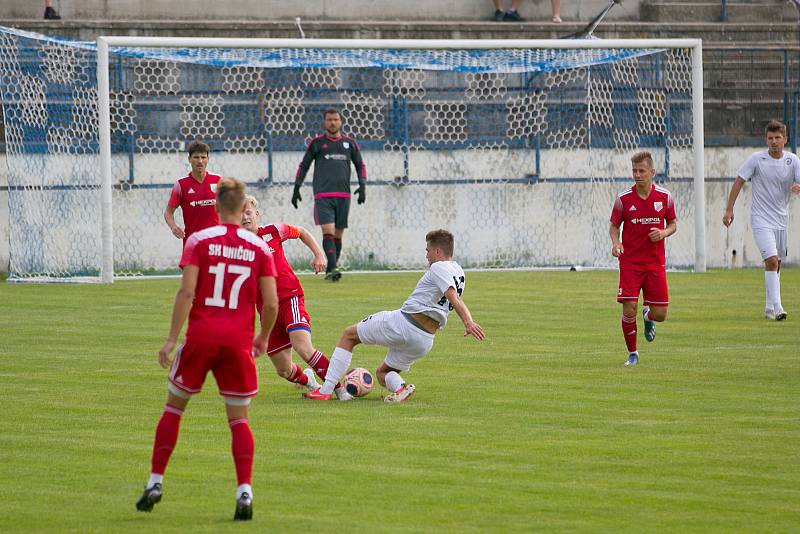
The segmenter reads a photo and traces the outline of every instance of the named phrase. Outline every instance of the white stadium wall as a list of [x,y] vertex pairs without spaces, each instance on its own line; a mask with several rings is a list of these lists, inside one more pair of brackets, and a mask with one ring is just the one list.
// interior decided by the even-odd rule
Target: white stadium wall
[[[560,221],[558,204],[586,192],[580,181],[527,184],[491,183],[432,187],[414,184],[406,186],[371,185],[365,206],[353,205],[345,255],[380,260],[381,249],[369,250],[377,243],[406,252],[407,257],[398,258],[401,263],[420,267],[424,258],[424,243],[420,242],[425,229],[447,227],[455,231],[459,240],[474,252],[477,259],[492,259],[498,249],[526,246],[526,236],[501,231],[507,224],[482,211],[480,202],[502,206],[503,218],[524,219],[525,226],[539,235],[540,250],[533,252],[536,257],[549,257],[555,265],[591,247],[593,240],[603,246],[607,229],[604,223],[598,228],[592,221],[605,221],[614,195],[625,187],[622,182],[595,184],[595,199],[585,216]],[[161,217],[169,192],[168,186],[186,169],[185,156],[151,154],[136,157],[136,183],[156,186],[148,189],[114,193],[114,225],[118,233],[138,233],[137,240],[115,235],[115,255],[119,264],[136,266],[141,263],[163,269],[173,268],[181,243],[170,235]],[[750,190],[746,186],[736,205],[736,223],[728,230],[720,224],[731,182],[718,179],[734,176],[738,165],[752,152],[751,148],[706,148],[706,168],[706,254],[708,267],[757,267],[762,261],[751,235],[749,220]],[[309,187],[298,211],[289,205],[290,186],[301,152],[279,153],[273,161],[281,185],[251,188],[262,204],[263,222],[279,220],[313,229],[312,204]],[[265,159],[228,153],[214,153],[209,167],[212,171],[253,181],[263,176],[257,169],[265,168]],[[9,270],[9,212],[5,156],[0,158],[0,270]],[[562,176],[582,177],[580,151],[542,151],[542,174],[553,176],[554,172],[545,172],[550,162],[560,162]],[[396,154],[365,151],[367,168],[384,176],[401,172]],[[790,207],[789,264],[800,265],[800,210],[796,197]],[[679,220],[679,231],[667,249],[682,255],[692,254],[693,230]],[[679,208],[685,207],[684,197],[691,195],[691,182],[673,182],[663,184],[673,191]],[[474,177],[486,179],[495,171],[490,160],[475,160]],[[60,156],[47,168],[69,174],[68,156]],[[626,157],[616,157],[611,171],[625,177],[627,164]],[[288,246],[289,257],[305,266],[306,260],[301,247]],[[115,172],[127,176],[127,158],[114,160]],[[48,241],[55,247],[70,242],[67,235],[52,235]],[[447,164],[447,154],[442,154],[438,163],[428,160],[429,168]],[[691,256],[672,259],[680,263],[691,263]],[[409,225],[419,229],[419,236],[408,232]],[[673,166],[679,165],[680,156],[672,154]],[[424,174],[412,179],[426,181]],[[521,168],[530,165],[529,161],[520,163]],[[413,166],[421,171],[425,166]]]

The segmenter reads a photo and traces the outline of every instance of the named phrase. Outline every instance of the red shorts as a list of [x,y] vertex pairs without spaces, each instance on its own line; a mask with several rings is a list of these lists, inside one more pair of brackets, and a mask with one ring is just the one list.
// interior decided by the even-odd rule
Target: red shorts
[[280,351],[291,346],[289,335],[290,332],[300,329],[311,332],[310,318],[305,308],[303,295],[285,298],[279,301],[279,307],[276,321],[271,331],[268,342],[267,354],[270,355]]
[[663,306],[668,306],[669,302],[666,272],[664,269],[652,270],[638,270],[621,267],[619,273],[619,286],[617,300],[618,302],[631,301],[638,301],[640,290],[643,294],[643,303],[646,305]]
[[177,351],[168,376],[170,383],[181,390],[191,394],[200,393],[208,371],[212,371],[216,380],[220,394],[225,397],[252,397],[258,394],[258,375],[251,348],[247,349],[201,343],[197,343],[187,340]]

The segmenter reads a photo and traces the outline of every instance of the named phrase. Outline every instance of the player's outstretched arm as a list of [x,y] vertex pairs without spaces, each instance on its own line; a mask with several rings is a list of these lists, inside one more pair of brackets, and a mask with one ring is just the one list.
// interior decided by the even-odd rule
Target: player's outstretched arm
[[261,293],[263,301],[263,305],[260,316],[260,330],[253,341],[253,347],[254,357],[266,352],[269,335],[277,317],[278,309],[278,303],[275,278],[271,276],[263,276],[259,278],[259,290]]
[[172,363],[171,354],[172,350],[176,347],[178,337],[183,326],[187,319],[190,312],[194,297],[199,270],[198,266],[192,265],[186,265],[183,271],[181,281],[181,285],[176,295],[171,318],[170,330],[167,338],[159,351],[159,362],[162,367],[167,368]]
[[744,179],[738,176],[737,176],[729,194],[726,209],[723,218],[723,223],[727,228],[734,221],[734,213],[733,211],[735,203],[741,190],[745,183]]
[[312,234],[303,227],[299,227],[299,239],[310,249],[314,256],[311,262],[311,266],[315,273],[319,273],[325,270],[327,262],[326,256],[320,246],[315,239]]
[[473,320],[470,311],[458,294],[455,288],[451,287],[445,292],[445,296],[452,305],[457,314],[462,321],[465,327],[464,337],[471,335],[479,340],[485,339],[485,334],[481,326]]
[[178,226],[175,222],[174,217],[174,213],[177,208],[168,205],[165,210],[164,214],[164,218],[167,224],[171,231],[177,238],[182,239],[185,237],[184,230]]
[[624,253],[624,248],[620,239],[620,226],[612,223],[610,224],[609,233],[612,244],[612,256],[618,257]]

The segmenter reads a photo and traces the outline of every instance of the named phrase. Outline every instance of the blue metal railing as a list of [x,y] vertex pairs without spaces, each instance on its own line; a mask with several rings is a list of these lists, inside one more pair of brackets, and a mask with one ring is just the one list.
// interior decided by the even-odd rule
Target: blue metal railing
[[727,22],[728,20],[728,13],[727,4],[728,4],[727,0],[721,0],[721,5],[720,22]]

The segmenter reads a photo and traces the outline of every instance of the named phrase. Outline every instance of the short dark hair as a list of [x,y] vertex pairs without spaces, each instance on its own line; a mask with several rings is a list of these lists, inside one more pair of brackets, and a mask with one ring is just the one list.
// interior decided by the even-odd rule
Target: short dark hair
[[323,118],[325,118],[329,115],[334,114],[338,115],[341,119],[341,115],[340,111],[336,108],[331,107],[323,110]]
[[650,167],[654,168],[653,158],[649,151],[640,151],[631,156],[631,161],[634,165],[646,161],[648,162]]
[[765,130],[765,134],[772,132],[780,132],[785,138],[787,135],[787,128],[785,124],[775,119],[771,119],[767,124]]
[[220,213],[234,214],[242,210],[245,200],[246,192],[246,188],[245,184],[236,178],[227,177],[221,178],[217,184],[216,207]]
[[428,232],[425,239],[429,245],[441,249],[447,256],[452,257],[454,252],[454,236],[448,231],[443,229],[439,229]]
[[194,141],[189,144],[187,151],[190,157],[196,153],[203,153],[210,154],[210,149],[208,145],[203,142],[199,141]]

